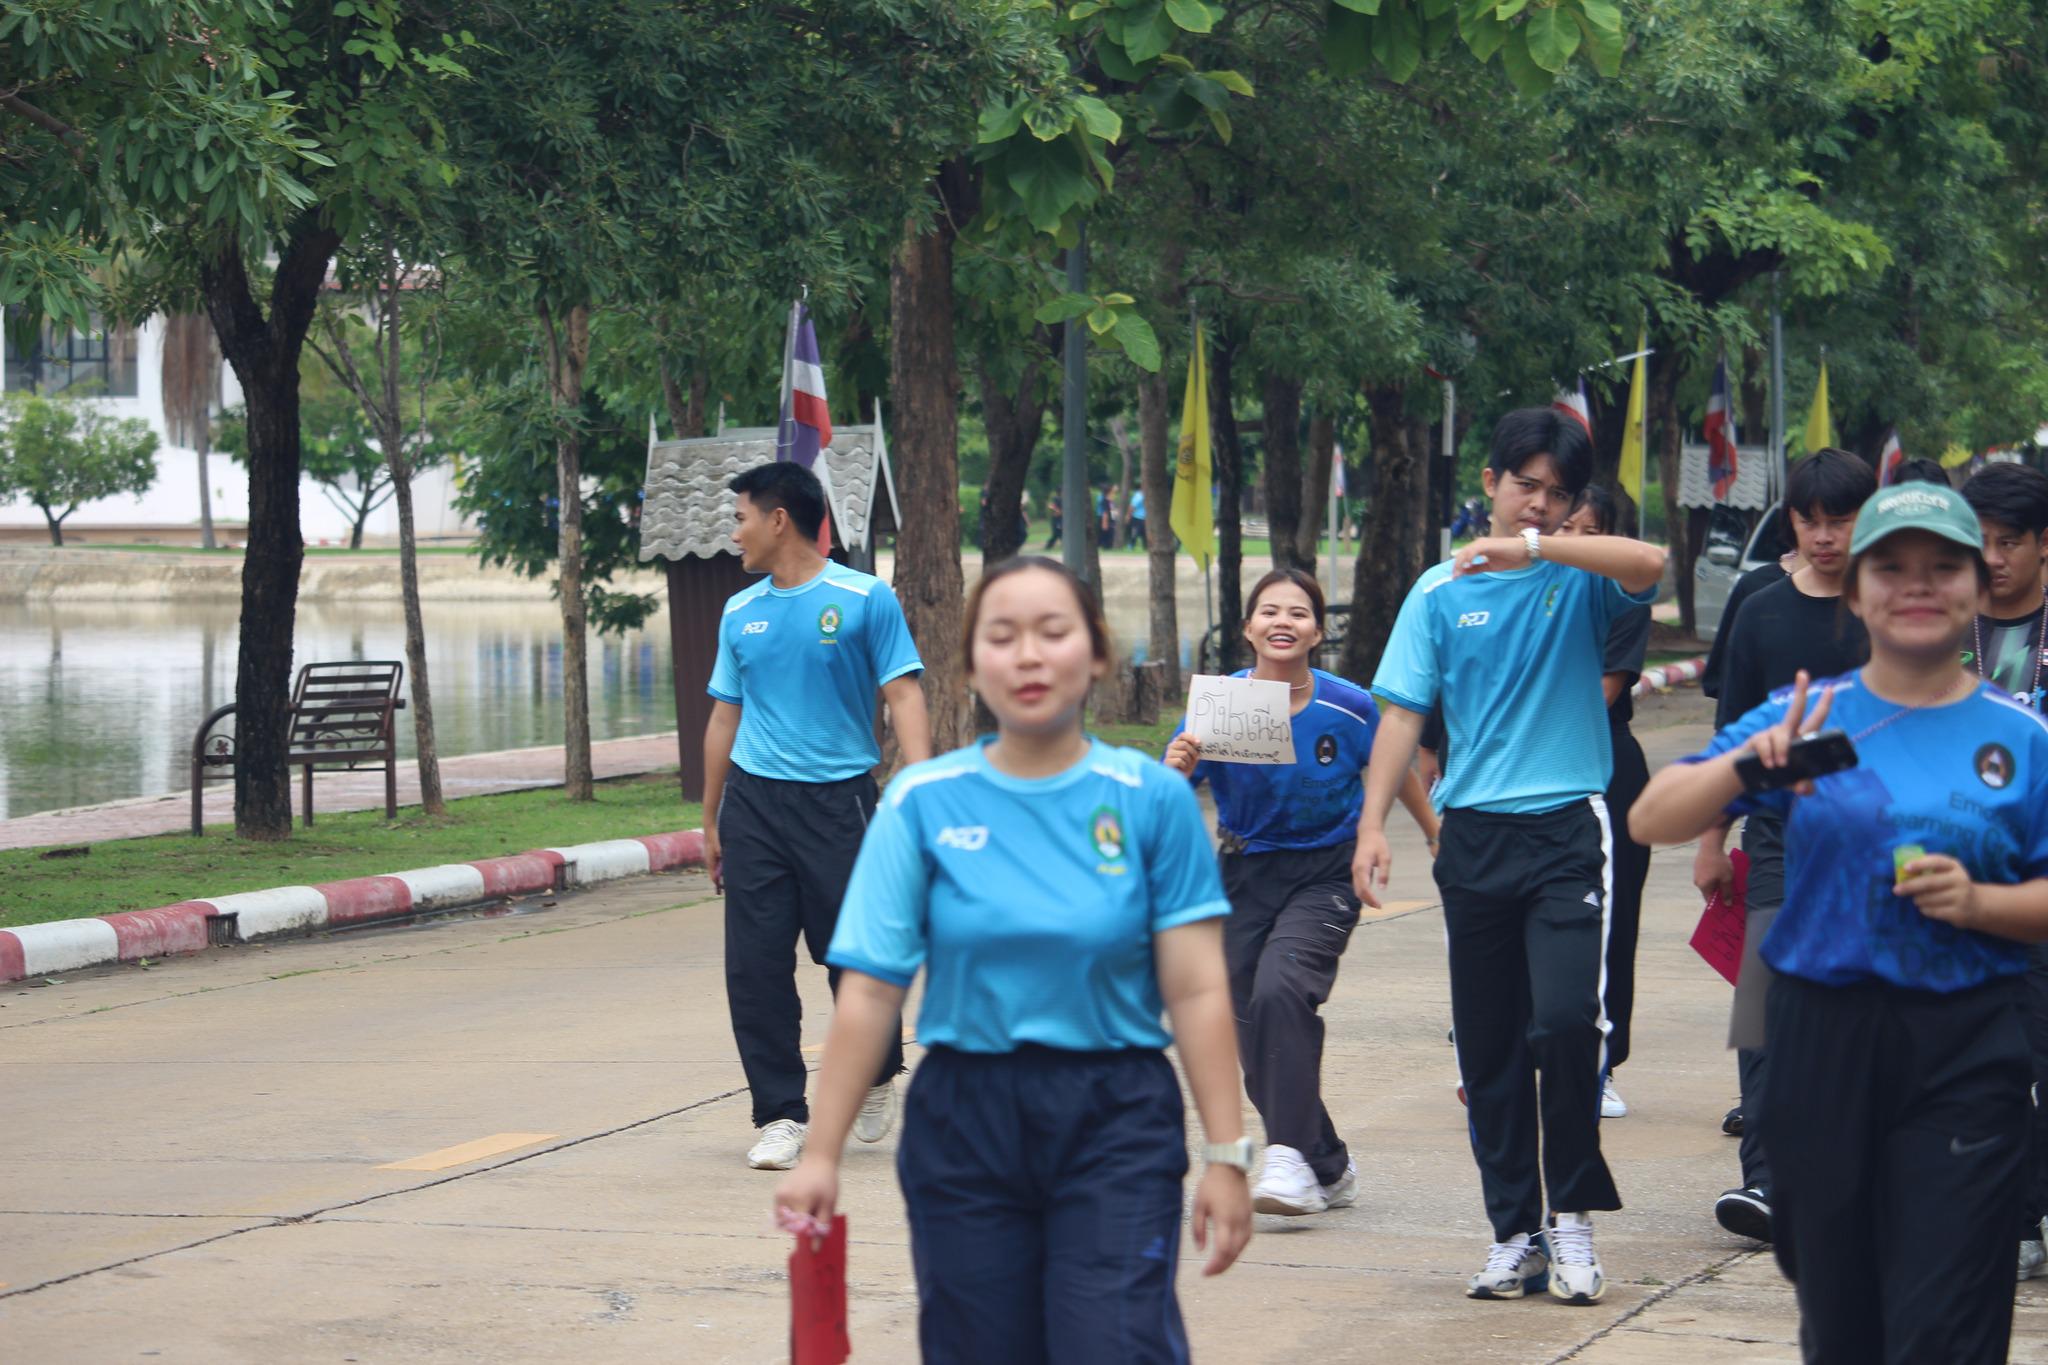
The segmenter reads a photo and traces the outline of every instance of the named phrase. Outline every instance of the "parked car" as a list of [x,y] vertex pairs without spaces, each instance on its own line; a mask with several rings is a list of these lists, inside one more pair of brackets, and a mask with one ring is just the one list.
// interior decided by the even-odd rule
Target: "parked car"
[[1792,546],[1780,505],[1775,503],[1751,527],[1744,512],[1721,505],[1713,509],[1705,547],[1696,564],[1694,594],[1697,633],[1703,640],[1717,634],[1726,603],[1735,583],[1749,571],[1775,561]]

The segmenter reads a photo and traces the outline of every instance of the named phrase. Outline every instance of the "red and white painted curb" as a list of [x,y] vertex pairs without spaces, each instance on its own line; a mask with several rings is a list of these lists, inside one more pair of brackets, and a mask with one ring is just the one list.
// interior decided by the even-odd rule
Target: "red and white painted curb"
[[478,904],[509,896],[544,892],[703,864],[703,834],[693,830],[584,844],[308,886],[298,885],[183,902],[158,908],[0,929],[0,982],[208,948],[210,924],[221,942],[243,942]]
[[1679,684],[1698,681],[1703,676],[1708,656],[1699,657],[1645,670],[1632,690],[1634,696],[1646,696],[1653,692],[1662,691]]

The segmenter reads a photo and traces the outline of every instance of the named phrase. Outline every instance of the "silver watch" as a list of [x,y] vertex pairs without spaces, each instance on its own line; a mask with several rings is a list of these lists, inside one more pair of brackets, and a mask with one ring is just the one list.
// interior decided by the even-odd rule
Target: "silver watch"
[[1520,535],[1526,547],[1532,563],[1542,560],[1541,533],[1535,527],[1525,527],[1520,531]]
[[1248,1174],[1253,1164],[1256,1148],[1251,1138],[1242,1137],[1232,1142],[1222,1143],[1206,1143],[1202,1150],[1203,1159],[1207,1164],[1230,1166]]

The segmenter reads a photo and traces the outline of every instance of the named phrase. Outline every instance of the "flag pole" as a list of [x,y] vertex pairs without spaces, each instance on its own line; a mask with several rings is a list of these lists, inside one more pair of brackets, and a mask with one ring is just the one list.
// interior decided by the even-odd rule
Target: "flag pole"
[[[790,419],[791,380],[796,334],[802,306],[802,298],[792,302],[786,334],[776,421],[777,430],[776,445],[776,458],[780,460],[786,458],[785,452],[794,442],[793,424]],[[803,290],[807,296],[807,285]]]

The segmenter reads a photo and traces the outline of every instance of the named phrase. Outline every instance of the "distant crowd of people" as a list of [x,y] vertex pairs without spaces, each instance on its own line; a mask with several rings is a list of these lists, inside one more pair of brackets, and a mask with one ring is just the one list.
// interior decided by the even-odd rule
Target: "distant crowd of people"
[[[1630,1053],[1636,929],[1651,847],[1699,840],[1693,876],[1704,894],[1730,890],[1735,826],[1748,863],[1746,940],[1729,1035],[1739,1050],[1741,1177],[1713,1210],[1727,1229],[1770,1243],[1798,1295],[1804,1359],[1819,1363],[2000,1361],[2008,1351],[2014,1283],[2047,1265],[2048,1131],[2032,1094],[2047,1065],[2048,911],[2048,724],[2042,720],[2048,475],[1996,464],[1956,491],[1944,480],[1878,486],[1858,456],[1824,449],[1793,465],[1784,501],[1797,552],[1738,584],[1715,646],[1716,732],[1698,753],[1651,776],[1629,724],[1666,552],[1623,534],[1617,499],[1594,486],[1584,428],[1555,409],[1523,409],[1495,423],[1482,533],[1412,585],[1369,688],[1311,667],[1326,608],[1313,576],[1276,570],[1245,601],[1246,676],[1289,688],[1294,762],[1225,762],[1183,728],[1159,756],[1106,745],[1083,728],[1086,699],[1114,662],[1096,596],[1054,560],[1025,556],[989,566],[966,600],[961,664],[997,728],[974,745],[933,757],[914,646],[890,586],[817,555],[822,496],[807,469],[769,464],[738,477],[735,540],[758,581],[725,607],[705,743],[707,861],[726,895],[727,994],[758,1133],[748,1164],[786,1172],[773,1197],[784,1218],[815,1227],[836,1214],[842,1144],[893,1131],[919,1298],[919,1345],[927,1361],[1183,1361],[1190,1349],[1173,1291],[1189,1159],[1172,1043],[1201,1120],[1203,1165],[1188,1218],[1210,1275],[1227,1269],[1252,1235],[1252,1213],[1312,1217],[1359,1201],[1358,1162],[1321,1100],[1322,1006],[1364,906],[1380,904],[1394,860],[1385,822],[1399,800],[1427,840],[1444,915],[1453,1042],[1490,1241],[1465,1294],[1595,1304],[1608,1289],[1592,1218],[1623,1206],[1600,1126],[1627,1113],[1613,1074]],[[807,1099],[793,956],[798,941],[827,968],[836,1003],[816,1085]],[[903,1002],[922,974],[918,1070],[901,1100]],[[876,792],[878,695],[907,766]],[[1113,534],[1117,506],[1101,494],[1095,530]],[[1240,1095],[1251,1099],[1265,1142],[1247,1134]],[[1213,843],[1194,792],[1214,795]]]

